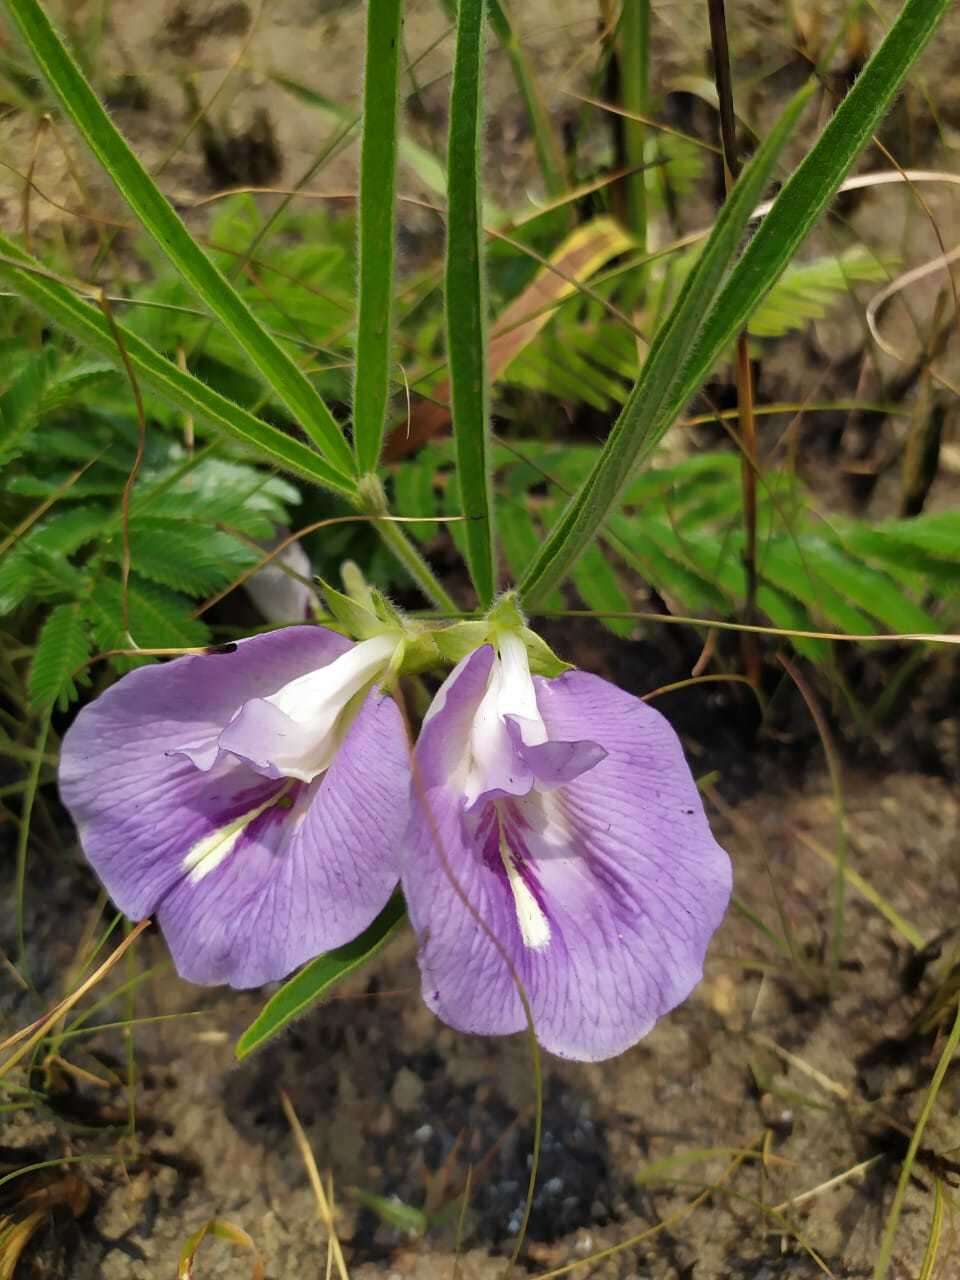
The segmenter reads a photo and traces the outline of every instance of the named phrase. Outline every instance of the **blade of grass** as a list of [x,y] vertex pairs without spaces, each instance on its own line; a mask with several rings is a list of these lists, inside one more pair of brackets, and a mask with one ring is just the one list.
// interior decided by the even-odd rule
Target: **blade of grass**
[[[335,469],[311,448],[258,418],[180,368],[122,325],[118,325],[129,357],[138,377],[170,403],[256,450],[267,461],[348,498],[355,495],[355,486],[348,476]],[[19,295],[84,344],[100,352],[122,367],[121,356],[102,310],[78,296],[67,284],[47,272],[0,232],[0,275],[11,281]]]
[[507,54],[516,83],[522,97],[530,120],[537,157],[547,194],[552,198],[561,195],[567,184],[564,159],[557,137],[506,5],[500,0],[488,0],[488,18],[491,28]]
[[647,215],[645,157],[646,129],[641,117],[649,113],[649,71],[650,9],[649,0],[633,0],[623,6],[619,30],[619,48],[622,84],[621,94],[625,115],[622,121],[624,136],[624,161],[629,171],[624,180],[627,199],[627,223],[641,251],[646,253],[647,233]]
[[37,0],[5,0],[6,9],[58,100],[128,204],[167,257],[241,347],[274,393],[284,402],[315,446],[335,465],[349,473],[353,464],[352,454],[333,415],[299,366],[264,330],[216,265],[206,256],[113,123]]
[[486,326],[482,252],[483,244],[480,191],[481,130],[485,0],[460,0],[449,126],[447,243],[445,274],[445,303],[452,414],[462,511],[467,519],[465,534],[468,567],[481,606],[490,605],[496,590],[489,449],[488,388],[486,369]]
[[362,474],[376,469],[385,430],[390,380],[395,237],[396,171],[398,136],[398,73],[403,0],[375,0],[368,6],[363,135],[361,158],[359,213],[359,276],[358,325],[353,406],[354,444],[358,470]]
[[893,1201],[885,1226],[874,1270],[874,1280],[885,1280],[891,1263],[893,1247],[907,1189],[910,1183],[917,1154],[928,1122],[941,1086],[960,1042],[960,1005],[958,1005],[953,1027],[946,1041],[921,1109],[901,1170]]

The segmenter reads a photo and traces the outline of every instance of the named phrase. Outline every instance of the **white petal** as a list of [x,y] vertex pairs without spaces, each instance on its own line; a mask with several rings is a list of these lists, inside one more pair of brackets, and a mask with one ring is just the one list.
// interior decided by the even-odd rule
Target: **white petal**
[[547,733],[539,710],[526,647],[521,638],[513,633],[507,633],[500,638],[498,647],[500,680],[496,708],[500,719],[510,715],[518,720],[523,741],[527,746],[538,745],[547,740]]
[[289,682],[265,699],[295,723],[309,730],[287,758],[273,761],[286,775],[308,781],[327,768],[335,753],[341,736],[339,720],[350,701],[384,672],[396,648],[397,638],[386,634],[360,642],[329,664]]

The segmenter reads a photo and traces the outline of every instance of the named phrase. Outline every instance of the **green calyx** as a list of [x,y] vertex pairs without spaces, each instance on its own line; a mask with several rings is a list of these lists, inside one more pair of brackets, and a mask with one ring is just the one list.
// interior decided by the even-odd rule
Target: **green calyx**
[[434,644],[442,659],[454,665],[483,644],[498,645],[500,637],[507,633],[517,634],[523,641],[527,651],[531,673],[554,678],[573,667],[560,659],[539,635],[527,626],[526,619],[517,603],[516,595],[511,592],[501,597],[483,620],[467,621],[454,624],[433,633]]
[[340,591],[321,580],[320,584],[327,607],[336,628],[356,640],[361,641],[384,635],[396,636],[396,647],[389,665],[387,680],[404,675],[417,674],[437,665],[440,659],[433,633],[422,624],[409,619],[381,592],[367,583],[357,565],[349,560],[340,568],[346,593]]

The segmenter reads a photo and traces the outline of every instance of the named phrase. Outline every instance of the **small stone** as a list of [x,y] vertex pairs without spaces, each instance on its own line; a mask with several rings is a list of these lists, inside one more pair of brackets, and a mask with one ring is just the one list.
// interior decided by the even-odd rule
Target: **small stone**
[[396,1110],[402,1114],[410,1114],[420,1106],[424,1090],[424,1085],[421,1079],[409,1068],[403,1067],[398,1072],[391,1093],[391,1100]]

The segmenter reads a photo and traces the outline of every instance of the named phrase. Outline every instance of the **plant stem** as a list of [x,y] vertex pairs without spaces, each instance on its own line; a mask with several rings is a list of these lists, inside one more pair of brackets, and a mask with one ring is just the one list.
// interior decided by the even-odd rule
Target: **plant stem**
[[[624,110],[634,116],[643,116],[649,113],[649,61],[650,9],[649,0],[626,0],[620,22],[621,96]],[[646,252],[647,234],[647,216],[645,158],[646,128],[640,120],[628,117],[623,120],[625,161],[630,171],[625,179],[627,202],[627,217],[628,227],[642,252]]]
[[438,580],[430,567],[397,523],[383,516],[375,520],[375,526],[382,540],[398,562],[405,568],[429,601],[438,608],[458,616],[462,611]]
[[39,786],[41,769],[46,759],[45,749],[50,727],[52,708],[43,713],[32,754],[32,763],[28,772],[25,786],[16,851],[15,901],[17,950],[17,967],[22,975],[27,976],[25,913],[25,890],[31,818]]
[[[751,624],[756,620],[757,570],[757,439],[752,374],[747,333],[743,331],[737,339],[736,382],[739,414],[744,531],[744,566],[746,577],[746,594],[743,616],[744,623]],[[727,192],[739,176],[740,164],[736,136],[736,123],[724,0],[708,0],[715,83],[717,88],[721,138],[725,175],[725,185]],[[756,636],[745,632],[740,640],[746,675],[757,686],[760,678],[760,655]]]

